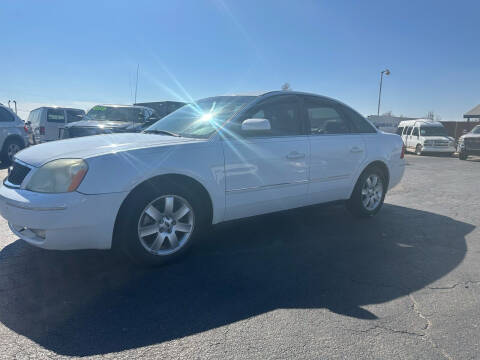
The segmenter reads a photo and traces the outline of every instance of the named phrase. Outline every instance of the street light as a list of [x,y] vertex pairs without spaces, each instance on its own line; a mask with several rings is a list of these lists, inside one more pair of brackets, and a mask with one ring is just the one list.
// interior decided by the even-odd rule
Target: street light
[[384,69],[386,70],[381,71],[381,75],[379,89],[378,107],[377,110],[377,116],[379,116],[380,107],[381,99],[382,86],[383,80],[383,76],[384,74],[388,76],[389,74],[390,76],[390,70],[388,69]]

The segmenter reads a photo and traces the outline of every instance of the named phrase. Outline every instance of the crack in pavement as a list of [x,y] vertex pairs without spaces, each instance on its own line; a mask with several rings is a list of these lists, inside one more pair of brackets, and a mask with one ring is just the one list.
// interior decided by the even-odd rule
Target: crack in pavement
[[450,286],[440,287],[428,287],[428,289],[435,290],[448,290],[453,289],[460,285],[462,285],[466,286],[470,284],[480,284],[480,281],[475,280],[469,281],[471,280],[463,282],[457,283],[456,283]]

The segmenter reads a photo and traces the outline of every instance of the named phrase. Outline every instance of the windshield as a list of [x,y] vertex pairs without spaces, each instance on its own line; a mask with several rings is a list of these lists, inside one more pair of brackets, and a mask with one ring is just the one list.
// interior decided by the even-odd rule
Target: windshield
[[255,99],[255,96],[219,96],[217,97],[205,98],[194,103],[186,105],[168,115],[145,130],[148,132],[161,131],[165,131],[177,134],[186,137],[207,138],[214,133],[216,129],[222,125],[246,105]]
[[477,125],[479,126],[475,126],[472,130],[471,133],[476,134],[480,134],[480,125]]
[[86,120],[107,121],[137,122],[143,122],[143,109],[139,108],[128,107],[124,107],[104,106],[98,105],[90,109],[85,116]]
[[446,129],[442,126],[424,126],[420,127],[420,135],[423,136],[447,136],[447,134]]

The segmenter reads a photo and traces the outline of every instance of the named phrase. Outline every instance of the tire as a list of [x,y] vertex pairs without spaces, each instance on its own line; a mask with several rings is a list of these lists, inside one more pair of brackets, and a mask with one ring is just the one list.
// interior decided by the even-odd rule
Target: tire
[[201,202],[200,197],[187,187],[167,181],[163,181],[153,186],[149,185],[134,193],[127,199],[120,212],[114,234],[114,244],[119,245],[120,249],[136,262],[148,266],[158,266],[176,259],[185,253],[206,227],[208,220],[208,211],[202,211],[206,205]]
[[465,152],[461,151],[459,154],[459,160],[466,160],[468,156]]
[[[373,166],[369,167],[362,173],[357,182],[350,198],[347,202],[347,208],[355,217],[371,217],[378,213],[383,205],[387,189],[387,181],[385,173],[378,167]],[[369,181],[372,185],[372,180],[376,178],[377,182],[372,186],[368,184]],[[369,202],[366,204],[368,198],[375,202],[373,203]]]
[[10,165],[12,163],[14,155],[19,151],[23,149],[24,148],[24,144],[19,140],[15,138],[8,138],[4,143],[3,148],[2,146],[1,157],[2,163],[6,165]]
[[415,153],[416,155],[421,156],[422,154],[422,148],[420,144],[418,144],[415,149]]

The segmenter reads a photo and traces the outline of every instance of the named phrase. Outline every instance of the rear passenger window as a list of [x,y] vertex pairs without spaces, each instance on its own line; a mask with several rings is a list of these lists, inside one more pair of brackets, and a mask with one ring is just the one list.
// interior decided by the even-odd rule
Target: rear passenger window
[[398,135],[402,135],[404,128],[402,127],[398,127],[396,133]]
[[419,135],[418,128],[419,127],[415,127],[413,130],[412,135],[414,136],[418,136]]
[[352,109],[346,106],[341,106],[342,112],[343,110],[345,114],[350,120],[353,124],[357,133],[375,133],[377,132],[375,128],[362,116]]
[[0,122],[7,122],[14,121],[14,116],[6,109],[2,107],[0,107]]
[[84,112],[81,110],[66,110],[67,116],[67,122],[70,123],[82,120],[84,115]]
[[351,133],[352,131],[350,124],[337,109],[333,104],[315,99],[307,98],[304,102],[304,106],[309,123],[310,133],[314,135],[329,134],[340,134]]
[[413,127],[408,127],[406,130],[405,134],[408,135],[410,135],[413,129]]
[[61,123],[65,123],[64,109],[48,109],[47,114],[47,120],[48,122]]

